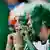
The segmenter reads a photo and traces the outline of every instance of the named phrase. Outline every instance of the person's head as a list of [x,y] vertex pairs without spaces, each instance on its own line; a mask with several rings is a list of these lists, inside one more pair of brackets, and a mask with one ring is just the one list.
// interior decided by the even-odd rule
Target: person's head
[[[32,16],[31,17],[32,21],[36,20],[37,19],[41,19],[34,22],[33,22],[32,26],[33,24],[33,28],[35,31],[37,35],[40,31],[41,25],[42,25],[42,21],[46,21],[45,25],[47,26],[42,27],[42,29],[40,35],[40,39],[43,40],[47,40],[48,38],[48,31],[47,27],[50,23],[49,20],[50,16],[47,15],[50,15],[50,11],[42,6],[41,4],[40,6],[36,6],[32,12]],[[33,16],[33,14],[34,14],[34,15]],[[38,33],[38,31],[39,31],[39,32]]]

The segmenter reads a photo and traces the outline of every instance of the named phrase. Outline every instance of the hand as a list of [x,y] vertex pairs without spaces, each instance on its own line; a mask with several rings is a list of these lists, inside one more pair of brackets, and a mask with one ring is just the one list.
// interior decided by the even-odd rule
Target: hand
[[12,42],[13,44],[12,34],[9,34],[8,37],[6,48],[6,50],[12,50]]
[[13,36],[14,35],[10,34],[9,33],[7,43],[10,44],[14,43],[13,42]]
[[23,49],[23,45],[21,44],[23,44],[23,40],[21,36],[17,31],[16,34],[15,32],[13,38],[13,42],[15,49],[16,50],[22,50]]
[[21,36],[18,32],[17,32],[13,34],[13,44],[22,44],[23,42],[23,40]]

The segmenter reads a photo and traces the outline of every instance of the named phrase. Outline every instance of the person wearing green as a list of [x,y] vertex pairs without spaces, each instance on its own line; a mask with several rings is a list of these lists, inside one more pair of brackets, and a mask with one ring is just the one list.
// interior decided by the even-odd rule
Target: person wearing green
[[[50,14],[50,4],[47,2],[41,0],[41,1],[38,0],[37,2],[35,1],[35,2],[32,2],[27,4],[25,4],[25,6],[24,6],[24,12],[26,12],[26,13],[30,13],[30,15],[33,21],[33,23],[32,23],[33,28],[35,31],[37,36],[39,32],[43,21],[46,22],[47,27],[50,26],[50,22],[49,22],[50,21],[50,15],[49,14]],[[39,42],[36,43],[36,42],[35,43],[33,42],[33,44],[36,44],[36,45],[34,45],[38,50],[41,50],[41,48],[43,48],[42,50],[46,50],[46,48],[43,48],[45,45],[44,46],[40,44],[41,42],[39,43]],[[27,46],[25,50],[29,50],[29,49],[27,49],[27,48],[31,48]],[[49,41],[48,40],[50,40],[49,38],[47,41],[48,41],[49,44]],[[38,48],[38,44],[40,48]],[[29,46],[32,46],[29,44]],[[47,46],[47,49],[49,50]],[[41,7],[41,5],[43,6]],[[44,7],[42,8],[42,7]],[[43,9],[43,8],[45,8]],[[36,39],[36,40],[38,40]],[[27,44],[28,45],[28,43]],[[33,1],[33,0],[32,0]],[[40,7],[41,7],[41,8]],[[24,21],[23,22],[24,22]],[[47,30],[47,29],[46,30]],[[33,38],[34,38],[34,37]],[[39,45],[40,44],[40,45]],[[40,45],[41,45],[41,46]],[[49,47],[50,48],[50,47]],[[31,50],[31,49],[30,50]]]
[[6,45],[6,41],[8,40],[6,40],[8,33],[8,8],[5,2],[3,1],[5,0],[1,0],[0,3],[0,50],[5,50]]

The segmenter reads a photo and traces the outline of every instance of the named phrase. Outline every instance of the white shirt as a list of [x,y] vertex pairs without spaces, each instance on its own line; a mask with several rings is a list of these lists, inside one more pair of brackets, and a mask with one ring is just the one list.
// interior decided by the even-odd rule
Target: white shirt
[[36,42],[33,42],[34,46],[39,50],[48,50],[49,44],[49,40],[47,40],[46,44],[42,45],[40,41]]

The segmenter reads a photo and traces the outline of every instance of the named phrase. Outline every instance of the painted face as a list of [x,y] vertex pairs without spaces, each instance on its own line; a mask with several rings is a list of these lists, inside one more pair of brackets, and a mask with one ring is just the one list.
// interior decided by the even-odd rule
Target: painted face
[[16,31],[20,29],[19,18],[20,17],[15,17],[16,21],[16,22],[15,26],[14,24],[15,28]]

